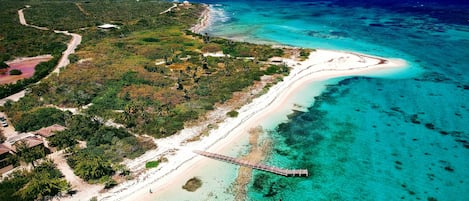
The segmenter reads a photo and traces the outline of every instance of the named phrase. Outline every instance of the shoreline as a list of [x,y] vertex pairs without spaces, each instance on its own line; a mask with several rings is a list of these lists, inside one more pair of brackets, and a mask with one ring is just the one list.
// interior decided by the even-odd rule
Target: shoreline
[[199,17],[198,23],[191,27],[189,30],[195,33],[199,34],[209,26],[212,18],[211,14],[211,10],[209,5],[204,4],[205,9],[204,10],[201,14],[200,19]]
[[[353,76],[375,76],[399,71],[406,67],[406,62],[399,59],[387,59],[355,53],[326,50],[317,50],[311,53],[307,60],[300,62],[290,59],[285,59],[284,62],[292,69],[289,75],[285,77],[283,81],[275,85],[265,94],[252,100],[252,102],[245,105],[238,110],[239,114],[237,118],[228,118],[218,124],[218,128],[211,130],[209,136],[203,137],[198,141],[187,143],[183,141],[194,135],[194,130],[190,128],[183,129],[180,134],[156,141],[159,146],[157,150],[152,150],[140,159],[140,163],[163,156],[168,157],[168,161],[155,169],[147,170],[135,179],[123,183],[105,193],[101,194],[100,199],[105,200],[155,200],[157,195],[170,189],[181,188],[175,184],[183,182],[196,171],[212,160],[194,154],[191,150],[200,150],[218,152],[243,137],[249,130],[258,126],[272,115],[292,111],[295,105],[285,105],[289,102],[289,97],[312,82],[328,80],[334,78]],[[149,193],[150,188],[153,193]]]

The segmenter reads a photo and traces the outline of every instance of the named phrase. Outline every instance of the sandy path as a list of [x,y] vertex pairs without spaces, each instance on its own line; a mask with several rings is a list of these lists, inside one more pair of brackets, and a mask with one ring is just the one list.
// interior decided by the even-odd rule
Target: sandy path
[[95,185],[89,184],[85,182],[79,177],[75,175],[72,168],[68,165],[64,156],[64,150],[62,150],[49,155],[48,157],[53,160],[54,164],[56,164],[58,169],[61,171],[65,178],[70,184],[72,189],[76,191],[76,193],[70,197],[65,197],[59,199],[61,200],[90,200],[91,198],[99,193],[99,191],[103,189],[103,185]]
[[171,7],[166,10],[159,13],[160,15],[171,11],[172,9],[177,7],[177,5],[175,2],[172,7]]
[[[67,45],[67,49],[62,53],[62,56],[59,62],[55,68],[53,72],[58,73],[60,72],[60,68],[64,67],[70,63],[68,56],[73,53],[74,53],[76,48],[80,44],[82,39],[81,35],[80,35],[73,33],[69,33],[66,31],[55,31],[53,32],[62,34],[66,35],[71,36],[73,37]],[[7,97],[0,100],[0,106],[3,106],[7,100],[10,100],[14,102],[18,101],[21,98],[25,96],[25,90],[24,90],[17,93]],[[49,30],[48,28],[44,27],[40,27],[33,25],[31,25],[27,24],[23,11],[25,9],[19,9],[18,12],[20,24],[24,25],[25,26],[31,27],[42,30]],[[50,76],[50,74],[46,77],[46,78]]]
[[62,54],[62,56],[59,62],[53,72],[55,73],[59,73],[61,68],[67,66],[69,63],[70,65],[70,60],[68,58],[69,55],[75,53],[75,50],[79,44],[80,44],[82,39],[81,35],[73,33],[69,33],[68,31],[53,31],[56,33],[60,33],[65,35],[72,36],[72,38],[68,44],[67,43],[67,48]]

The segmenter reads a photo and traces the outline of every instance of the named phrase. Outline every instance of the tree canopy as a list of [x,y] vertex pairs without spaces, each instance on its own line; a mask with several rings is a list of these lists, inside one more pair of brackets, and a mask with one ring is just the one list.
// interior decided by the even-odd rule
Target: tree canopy
[[62,192],[67,192],[70,188],[70,186],[52,161],[47,160],[31,171],[23,171],[25,170],[16,171],[4,179],[0,184],[0,196],[1,200],[31,201],[32,200],[44,200],[58,195]]

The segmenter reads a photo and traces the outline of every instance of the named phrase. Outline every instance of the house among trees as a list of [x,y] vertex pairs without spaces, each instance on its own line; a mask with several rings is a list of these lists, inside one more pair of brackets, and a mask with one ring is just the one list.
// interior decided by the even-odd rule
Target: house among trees
[[17,153],[20,151],[19,148],[18,144],[23,143],[30,149],[36,147],[40,147],[40,146],[44,147],[44,145],[43,140],[37,137],[33,136],[28,136],[30,137],[26,137],[16,142],[12,145],[12,150]]
[[12,145],[12,149],[19,160],[26,163],[31,163],[34,168],[34,163],[36,160],[41,158],[50,153],[49,149],[47,149],[44,145],[44,144],[43,140],[35,136],[29,136],[17,141]]
[[43,137],[44,138],[48,138],[54,135],[55,135],[56,132],[62,131],[66,129],[66,127],[56,124],[52,125],[51,126],[42,128],[34,132],[35,134]]
[[13,165],[10,163],[9,159],[12,154],[11,152],[12,150],[3,144],[0,144],[0,174],[2,174],[12,169],[13,169]]
[[55,152],[57,149],[58,148],[49,146],[49,142],[48,142],[47,138],[54,136],[56,133],[57,132],[63,131],[68,128],[58,124],[55,124],[50,126],[42,128],[34,132],[33,133],[37,136],[38,136],[43,140],[44,144],[44,146],[50,150],[50,152]]
[[110,24],[104,24],[97,27],[104,30],[119,29],[120,29],[120,27],[116,25]]

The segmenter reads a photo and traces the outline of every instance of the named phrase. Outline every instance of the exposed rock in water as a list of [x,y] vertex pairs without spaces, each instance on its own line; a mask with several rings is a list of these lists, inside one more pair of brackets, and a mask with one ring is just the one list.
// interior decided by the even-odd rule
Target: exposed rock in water
[[186,184],[182,186],[182,188],[190,192],[194,192],[199,188],[202,186],[202,182],[199,178],[195,177],[194,177],[190,179],[186,182]]

